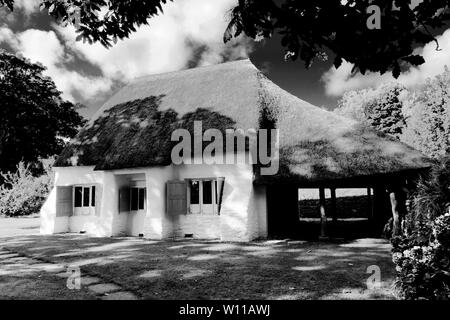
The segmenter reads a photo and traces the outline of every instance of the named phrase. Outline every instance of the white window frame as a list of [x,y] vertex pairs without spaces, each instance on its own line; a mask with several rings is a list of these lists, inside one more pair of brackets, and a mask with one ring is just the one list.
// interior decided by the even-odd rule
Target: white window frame
[[[217,207],[218,205],[216,197],[218,185],[217,178],[191,178],[189,179],[184,179],[187,183],[187,200],[188,204],[187,208],[188,214],[194,214],[190,212],[191,187],[191,181],[199,181],[199,204],[198,202],[199,207],[200,215],[220,215]],[[210,204],[203,204],[203,181],[211,181],[212,183],[212,189],[211,187],[212,197],[211,195],[212,203]],[[203,212],[203,205],[211,205],[213,210],[213,214],[207,214]]]
[[[93,185],[74,185],[72,189],[73,189],[73,208],[95,208],[96,199],[94,199],[94,205],[92,205],[93,193],[93,186],[94,188],[97,186]],[[81,206],[79,207],[75,207],[75,189],[78,187],[82,188],[82,192],[81,197],[82,195],[81,202]],[[89,188],[89,204],[88,206],[84,206],[84,188]],[[95,194],[96,197],[98,195],[96,194]],[[97,193],[97,189],[96,192]]]
[[[98,190],[97,189],[96,185],[92,185],[91,184],[87,185],[73,185],[72,188],[72,196],[73,200],[72,205],[74,214],[72,215],[76,216],[75,211],[77,210],[81,210],[85,208],[89,209],[89,216],[91,215],[95,215],[95,213],[97,198],[96,200]],[[76,199],[75,198],[75,192],[76,188],[82,188],[81,197],[81,206],[76,208],[75,203]],[[84,206],[84,190],[85,188],[89,188],[89,204],[88,206]],[[93,188],[95,188],[95,197],[93,197]],[[91,210],[95,210],[92,213]],[[91,204],[94,203],[94,205]]]

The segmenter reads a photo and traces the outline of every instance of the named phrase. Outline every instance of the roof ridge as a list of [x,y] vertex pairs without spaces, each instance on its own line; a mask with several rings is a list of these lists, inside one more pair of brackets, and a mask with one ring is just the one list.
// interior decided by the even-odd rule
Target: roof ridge
[[145,75],[134,78],[127,83],[130,84],[143,80],[162,77],[163,76],[167,76],[172,74],[176,74],[189,73],[194,71],[198,72],[199,70],[212,69],[218,68],[234,64],[240,64],[245,62],[248,63],[257,69],[253,63],[250,58],[240,59],[236,60],[223,62],[221,63],[208,65],[200,66],[178,70],[171,71]]

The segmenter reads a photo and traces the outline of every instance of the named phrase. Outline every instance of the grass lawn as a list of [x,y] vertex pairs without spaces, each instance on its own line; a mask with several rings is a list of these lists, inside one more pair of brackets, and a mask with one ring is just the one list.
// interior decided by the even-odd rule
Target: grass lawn
[[91,300],[97,298],[85,288],[81,290],[68,290],[66,286],[66,280],[56,277],[45,272],[35,272],[22,269],[18,266],[14,266],[15,271],[13,275],[5,276],[3,271],[5,271],[4,266],[0,265],[0,300],[14,300],[18,299],[29,300],[43,299],[76,300]]
[[[105,282],[114,283],[144,299],[393,299],[391,288],[395,272],[390,253],[390,246],[385,240],[364,239],[343,243],[336,243],[269,241],[248,243],[231,243],[188,241],[171,242],[146,240],[133,238],[92,238],[82,235],[28,236],[0,239],[0,248],[56,263],[80,267],[82,275],[101,277]],[[90,298],[87,293],[64,290],[64,282],[58,278],[61,287],[52,287],[41,295],[36,292],[36,297],[53,299],[55,293],[62,298]],[[366,269],[372,265],[377,265],[381,271],[382,288],[375,291],[367,290],[366,282],[369,276]],[[16,274],[0,273],[0,292],[11,291],[15,282],[23,280],[19,269]],[[16,298],[32,298],[35,297],[24,289],[28,287],[22,283],[22,287],[15,289]],[[34,278],[29,278],[29,291],[40,291],[40,282]]]
[[39,215],[32,215],[34,216],[15,218],[9,218],[0,216],[0,237],[9,237],[11,236],[22,235],[39,234],[40,224],[40,220]]

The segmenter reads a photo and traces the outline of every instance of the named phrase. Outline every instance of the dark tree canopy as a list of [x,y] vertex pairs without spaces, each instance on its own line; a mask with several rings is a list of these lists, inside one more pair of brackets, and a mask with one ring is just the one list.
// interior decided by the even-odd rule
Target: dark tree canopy
[[53,81],[49,77],[43,76],[44,66],[32,63],[27,60],[1,50],[0,51],[0,171],[6,171],[13,170],[19,161],[34,162],[40,157],[46,157],[60,153],[64,145],[64,138],[69,138],[74,136],[84,121],[76,110],[76,106],[69,102],[63,100]]
[[[396,78],[404,68],[425,63],[423,57],[414,53],[414,48],[434,40],[433,29],[443,27],[450,19],[449,8],[450,0],[424,0],[414,7],[415,0],[269,0],[239,0],[237,5],[230,13],[230,23],[224,35],[225,42],[243,33],[254,39],[267,38],[276,33],[281,34],[281,44],[286,50],[286,57],[294,60],[301,58],[309,67],[314,60],[327,58],[327,54],[332,54],[336,68],[345,60],[355,65],[355,70],[364,73],[368,71],[384,73],[391,71]],[[108,47],[120,39],[126,38],[140,26],[148,23],[148,19],[162,12],[162,5],[171,0],[41,0],[41,7],[45,9],[62,24],[75,24],[79,33],[78,40],[82,39],[89,42],[99,42]],[[377,5],[381,10],[381,29],[368,29],[367,22],[373,13],[367,9],[372,5]],[[15,0],[0,0],[0,6],[6,6],[12,11]]]
[[[231,21],[225,33],[225,41],[242,33],[254,39],[261,37],[267,38],[278,32],[282,37],[281,44],[286,49],[288,58],[295,59],[300,58],[309,66],[316,59],[326,58],[327,51],[334,54],[334,66],[339,67],[344,60],[354,64],[356,69],[363,73],[367,71],[384,73],[391,70],[394,76],[398,77],[403,67],[425,63],[423,57],[413,54],[414,47],[433,41],[432,29],[443,27],[450,19],[449,10],[450,0],[425,0],[414,8],[411,3],[416,1],[408,0],[311,0],[307,1],[285,0],[239,0],[239,5],[233,9]],[[377,5],[381,10],[381,29],[368,29],[367,22],[372,15],[367,9],[371,5]]]

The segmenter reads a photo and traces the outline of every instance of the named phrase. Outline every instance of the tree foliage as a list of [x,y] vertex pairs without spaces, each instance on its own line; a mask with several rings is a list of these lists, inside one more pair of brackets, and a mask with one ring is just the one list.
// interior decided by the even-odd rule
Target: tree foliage
[[401,99],[401,95],[406,88],[396,83],[391,84],[380,87],[378,96],[370,101],[365,106],[364,113],[369,124],[373,127],[385,133],[387,133],[399,138],[405,126],[405,120],[402,111],[403,104]]
[[407,143],[426,154],[434,158],[438,158],[444,156],[450,149],[450,71],[446,68],[445,72],[427,81],[424,87],[409,95],[409,97],[405,102],[404,112],[407,119],[407,127],[402,138]]
[[76,111],[76,106],[69,102],[63,100],[53,81],[49,77],[43,76],[44,67],[17,56],[0,50],[0,167],[0,171],[8,171],[13,170],[19,161],[32,162],[40,158],[45,158],[61,152],[65,138],[73,137],[84,122],[82,118]]
[[[81,0],[41,0],[41,8],[47,11],[56,21],[64,26],[71,25],[75,26],[79,35],[77,40],[87,41],[90,43],[98,42],[107,47],[109,47],[119,39],[123,39],[134,33],[139,26],[148,24],[148,19],[157,15],[162,12],[162,5],[171,0],[94,0],[87,1]],[[12,11],[14,7],[14,0],[0,0],[0,6],[5,5]]]
[[450,158],[445,157],[434,166],[429,174],[421,178],[414,193],[412,200],[412,210],[406,217],[404,232],[402,236],[393,239],[393,260],[396,265],[397,274],[396,285],[400,297],[406,299],[427,299],[431,300],[444,299],[450,299],[450,189]]
[[[224,34],[224,42],[243,33],[254,39],[269,38],[276,33],[281,34],[281,44],[285,49],[287,58],[294,60],[300,58],[309,66],[317,59],[325,60],[330,52],[334,55],[334,66],[339,67],[344,60],[351,63],[363,74],[367,71],[384,73],[392,70],[394,76],[398,77],[403,68],[424,63],[423,57],[414,53],[414,48],[434,40],[433,29],[445,26],[450,19],[449,8],[450,0],[426,0],[413,7],[414,0],[310,0],[306,1],[290,0],[239,0],[238,4],[230,13],[230,23]],[[108,47],[120,39],[126,38],[140,26],[148,23],[148,19],[162,13],[162,6],[170,0],[40,0],[43,8],[63,25],[71,24],[76,26],[79,34],[78,38],[91,42],[99,42]],[[370,5],[378,5],[381,10],[381,29],[369,29],[366,24],[370,16],[367,10]],[[14,7],[14,0],[0,0],[0,6],[7,6],[11,11]]]
[[402,111],[403,107],[403,98],[406,88],[395,82],[383,85],[376,89],[366,89],[346,92],[343,97],[339,102],[335,112],[341,115],[354,119],[371,126],[382,132],[391,134],[399,139],[405,126],[405,119]]
[[350,118],[357,120],[362,123],[366,123],[367,119],[364,113],[364,106],[375,98],[378,93],[376,89],[369,88],[368,89],[354,90],[347,91],[338,102],[337,108],[335,109],[335,113]]
[[0,187],[0,216],[7,216],[12,217],[30,215],[38,212],[53,187],[54,175],[52,171],[52,167],[54,162],[54,157],[47,159],[39,159],[39,163],[42,173],[37,176],[33,173],[33,164],[26,164],[22,161],[17,165],[15,171],[0,174],[4,182]]
[[398,84],[394,83],[383,85],[378,88],[349,91],[345,93],[338,103],[335,113],[354,119],[372,126],[377,129],[395,136],[404,142],[432,158],[439,159],[446,155],[450,152],[450,70],[446,67],[443,73],[427,80],[425,84],[413,90],[409,90]]
[[[359,70],[363,74],[367,71],[384,73],[390,70],[397,78],[404,66],[424,64],[424,58],[414,53],[414,47],[435,40],[430,30],[444,26],[450,19],[449,9],[450,0],[423,1],[414,7],[411,0],[402,1],[396,0],[313,0],[307,1],[285,0],[239,0],[238,6],[233,9],[229,26],[225,34],[225,40],[243,33],[252,38],[268,38],[277,32],[282,36],[281,44],[286,49],[288,57],[294,60],[300,57],[309,67],[315,59],[322,59],[329,52],[334,53],[334,66],[339,67],[344,60],[355,65],[355,70]],[[366,24],[369,17],[367,10],[370,5],[376,5],[382,10],[381,29],[369,29]]]

